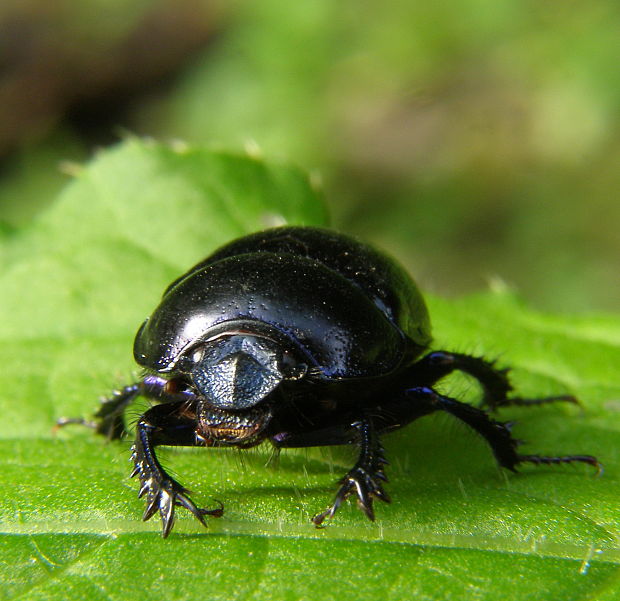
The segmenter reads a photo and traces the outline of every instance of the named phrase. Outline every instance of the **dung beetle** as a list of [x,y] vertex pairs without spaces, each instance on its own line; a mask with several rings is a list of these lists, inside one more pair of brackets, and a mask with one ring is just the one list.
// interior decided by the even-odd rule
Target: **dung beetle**
[[[277,448],[356,444],[359,454],[356,463],[341,479],[332,505],[311,519],[318,526],[333,516],[344,500],[353,495],[368,518],[374,520],[373,500],[391,501],[384,489],[386,460],[379,436],[436,411],[443,411],[468,425],[487,441],[499,465],[513,471],[521,463],[550,464],[581,462],[600,467],[596,458],[589,455],[546,456],[518,454],[518,441],[511,436],[509,424],[495,421],[487,412],[509,405],[531,405],[575,398],[566,396],[537,399],[508,398],[511,387],[505,370],[496,369],[491,361],[463,354],[430,349],[430,321],[425,301],[412,279],[393,259],[351,237],[316,227],[279,227],[248,235],[222,247],[169,285],[153,314],[141,325],[134,342],[134,358],[145,371],[141,380],[118,391],[104,401],[92,422],[64,419],[61,423],[84,422],[113,439],[124,435],[123,411],[140,394],[156,403],[139,418],[132,450],[133,474],[141,480],[140,497],[146,495],[145,521],[159,511],[165,538],[172,529],[176,505],[185,507],[205,526],[205,515],[221,516],[223,507],[209,510],[197,507],[184,487],[165,471],[154,452],[157,445],[249,448],[267,439]],[[478,380],[484,393],[481,409],[436,392],[432,385],[456,369]]]

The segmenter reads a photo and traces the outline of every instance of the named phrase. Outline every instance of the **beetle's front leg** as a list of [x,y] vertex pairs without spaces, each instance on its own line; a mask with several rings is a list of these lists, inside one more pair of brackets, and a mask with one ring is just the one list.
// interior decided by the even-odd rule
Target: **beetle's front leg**
[[132,459],[135,466],[131,476],[139,476],[141,483],[139,497],[146,495],[147,504],[143,516],[144,521],[148,520],[159,510],[162,522],[162,537],[167,537],[174,523],[175,505],[186,507],[205,527],[204,515],[219,517],[223,514],[222,507],[212,510],[198,508],[190,498],[186,489],[169,475],[161,465],[155,453],[155,445],[195,446],[197,442],[195,431],[196,423],[196,404],[186,401],[156,405],[144,413],[136,427],[136,439],[132,449]]
[[353,494],[357,495],[358,504],[370,520],[374,521],[373,499],[377,498],[385,502],[390,502],[390,498],[384,490],[382,484],[387,478],[384,472],[384,466],[387,462],[372,420],[366,416],[349,424],[301,434],[273,438],[272,442],[278,447],[299,447],[348,444],[357,443],[360,450],[357,462],[349,472],[339,481],[340,487],[331,506],[311,519],[318,528],[326,518],[332,518],[342,503]]

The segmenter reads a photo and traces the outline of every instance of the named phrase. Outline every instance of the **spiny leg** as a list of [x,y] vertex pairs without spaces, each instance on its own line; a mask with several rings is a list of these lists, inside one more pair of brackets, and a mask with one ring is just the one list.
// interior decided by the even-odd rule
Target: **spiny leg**
[[223,514],[223,507],[213,510],[199,509],[188,495],[189,491],[170,476],[161,465],[155,453],[154,447],[158,445],[197,446],[195,431],[196,422],[195,409],[188,401],[179,401],[174,403],[166,403],[152,407],[142,416],[137,425],[135,442],[132,448],[132,459],[135,466],[131,476],[139,475],[141,483],[139,497],[147,495],[147,502],[143,517],[144,521],[148,520],[159,510],[162,522],[162,537],[168,537],[174,522],[175,505],[185,506],[206,528],[204,515],[219,517]]
[[56,423],[57,428],[72,424],[82,425],[93,429],[100,434],[111,440],[123,438],[127,433],[123,417],[124,411],[137,396],[144,396],[156,402],[173,402],[183,400],[190,400],[194,398],[191,392],[183,389],[179,390],[175,380],[169,380],[156,375],[146,375],[143,380],[126,386],[119,390],[115,390],[110,397],[103,399],[98,409],[94,414],[92,419],[78,418],[59,418]]
[[380,444],[372,421],[368,419],[363,419],[351,425],[359,432],[359,443],[360,451],[357,462],[349,472],[339,481],[340,487],[331,506],[324,511],[314,516],[311,521],[319,528],[326,518],[332,518],[344,500],[355,492],[359,506],[370,520],[374,522],[373,498],[377,498],[389,504],[390,500],[382,485],[382,481],[388,481],[384,471],[384,465],[388,464],[384,456],[384,449]]
[[528,406],[539,405],[557,402],[569,402],[578,404],[577,399],[571,395],[559,395],[530,399],[507,396],[513,390],[508,378],[508,369],[497,369],[494,363],[481,358],[458,353],[454,353],[443,351],[434,351],[423,357],[411,367],[410,381],[418,382],[423,386],[431,386],[442,378],[457,370],[467,374],[478,380],[483,389],[483,399],[482,404],[492,410],[507,406]]
[[596,457],[588,455],[551,456],[529,455],[519,455],[519,462],[521,463],[528,462],[537,465],[554,465],[578,462],[586,463],[596,468],[598,476],[603,472],[603,465],[598,461]]
[[126,386],[119,390],[115,390],[110,397],[103,399],[99,408],[95,413],[92,420],[81,418],[69,418],[63,417],[58,419],[56,423],[57,428],[72,424],[82,425],[93,429],[98,433],[111,440],[122,438],[127,432],[124,424],[123,415],[125,409],[142,391],[142,383],[140,382]]
[[555,464],[581,462],[594,466],[600,473],[601,467],[596,457],[588,455],[548,456],[518,454],[516,450],[519,442],[511,436],[509,425],[491,419],[487,413],[482,410],[448,397],[441,395],[429,387],[418,387],[407,390],[407,395],[413,402],[426,404],[438,410],[442,410],[452,415],[469,426],[483,436],[491,448],[498,463],[511,471],[515,471],[518,464],[526,462],[537,464]]
[[390,499],[383,487],[382,482],[388,482],[383,467],[387,462],[372,420],[366,416],[361,419],[342,425],[295,435],[280,434],[273,437],[272,442],[278,447],[301,447],[352,444],[358,444],[360,452],[356,463],[339,482],[340,487],[331,506],[311,519],[318,528],[326,518],[332,518],[342,503],[353,494],[357,495],[358,504],[369,519],[374,521],[373,499],[376,498],[389,503]]

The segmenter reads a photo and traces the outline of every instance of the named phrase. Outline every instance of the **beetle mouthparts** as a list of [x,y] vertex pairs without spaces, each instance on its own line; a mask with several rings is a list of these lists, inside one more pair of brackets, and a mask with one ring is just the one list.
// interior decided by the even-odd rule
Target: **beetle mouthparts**
[[270,421],[272,414],[271,409],[263,407],[239,413],[234,413],[221,410],[203,403],[199,410],[197,432],[198,436],[204,440],[209,440],[216,444],[242,444],[250,446],[253,441],[259,442],[261,438],[257,437],[264,429]]

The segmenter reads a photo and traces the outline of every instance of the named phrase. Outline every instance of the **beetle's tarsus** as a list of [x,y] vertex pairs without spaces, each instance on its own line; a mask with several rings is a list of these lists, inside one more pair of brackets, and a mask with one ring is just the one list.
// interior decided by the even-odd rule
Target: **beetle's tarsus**
[[331,519],[341,504],[341,500],[339,501],[337,500],[329,507],[324,511],[318,514],[314,515],[311,519],[317,529],[325,528],[326,524],[323,523],[327,519]]
[[204,515],[220,516],[223,508],[212,510],[199,509],[187,494],[187,490],[174,480],[168,478],[161,480],[153,476],[145,477],[140,471],[142,483],[138,496],[139,498],[146,495],[146,506],[142,517],[142,521],[147,521],[159,511],[162,524],[162,535],[165,539],[173,528],[176,506],[182,506],[188,510],[207,528],[207,524],[204,519]]
[[357,496],[357,502],[359,507],[371,521],[375,521],[375,515],[373,505],[373,499],[376,498],[386,503],[390,503],[391,499],[377,480],[387,481],[387,477],[381,472],[377,472],[372,475],[360,467],[355,467],[343,478],[339,481],[340,487],[331,506],[323,512],[313,516],[312,521],[317,527],[323,527],[324,520],[333,518],[342,503],[348,498],[354,494]]
[[596,457],[589,455],[578,455],[556,456],[524,455],[518,455],[518,462],[521,463],[527,462],[537,465],[554,465],[576,463],[585,463],[595,468],[597,477],[603,472],[603,466]]
[[62,417],[57,419],[55,424],[53,428],[54,433],[60,429],[68,425],[78,425],[86,427],[91,429],[98,430],[98,422],[92,420],[88,420],[84,418],[74,418]]
[[197,510],[204,516],[208,515],[212,517],[222,517],[224,513],[224,504],[220,501],[216,499],[213,500],[221,506],[211,510],[203,508]]
[[204,516],[219,517],[223,516],[223,504],[218,501],[220,507],[212,510],[198,507],[187,494],[187,490],[174,480],[168,479],[158,482],[151,478],[151,483],[144,481],[139,496],[143,495],[143,489],[147,494],[147,503],[142,517],[142,521],[147,521],[159,511],[162,524],[162,537],[166,538],[171,531],[175,520],[175,507],[180,506],[190,511],[205,528],[208,527]]
[[560,402],[566,402],[581,406],[581,404],[575,396],[571,395],[556,395],[547,397],[535,398],[511,397],[505,399],[496,405],[496,407],[517,406],[525,407],[532,406],[538,406]]
[[373,502],[375,498],[387,503],[392,502],[389,496],[385,491],[381,483],[389,481],[384,471],[384,466],[388,463],[384,455],[384,450],[380,443],[373,423],[369,417],[350,424],[357,430],[360,454],[356,465],[339,481],[340,487],[331,506],[325,511],[314,516],[311,521],[317,526],[321,526],[325,518],[332,518],[344,500],[355,494],[360,508],[371,521],[375,520]]

